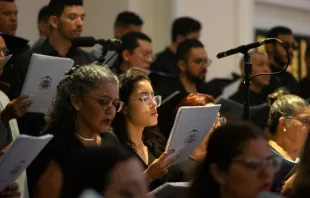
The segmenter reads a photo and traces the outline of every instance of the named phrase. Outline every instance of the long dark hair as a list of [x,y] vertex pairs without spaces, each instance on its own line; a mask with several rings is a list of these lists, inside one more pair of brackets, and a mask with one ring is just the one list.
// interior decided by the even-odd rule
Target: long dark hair
[[69,164],[66,165],[66,171],[64,171],[64,184],[62,190],[62,197],[67,198],[74,198],[78,197],[84,190],[88,189],[92,189],[103,195],[106,188],[110,181],[110,175],[114,168],[120,163],[128,160],[133,157],[134,157],[132,153],[123,148],[119,146],[120,147],[91,147],[87,149],[78,150],[71,156],[67,156],[71,159]]
[[[120,96],[120,100],[127,104],[129,103],[129,98],[137,83],[144,80],[150,82],[150,79],[146,75],[138,71],[130,70],[123,74],[119,76],[120,84],[120,90],[119,92]],[[145,127],[142,138],[144,143],[157,158],[164,150],[165,141],[162,135],[161,135],[157,126],[152,127]],[[112,126],[115,134],[118,138],[121,143],[126,145],[134,149],[134,144],[131,139],[126,126],[126,118],[122,112],[116,115],[112,123]]]
[[71,100],[70,96],[73,94],[88,95],[90,91],[100,86],[102,82],[112,83],[118,85],[118,78],[111,72],[109,68],[92,64],[90,65],[82,66],[78,68],[72,70],[69,75],[62,80],[59,84],[57,88],[57,92],[56,96],[53,101],[46,116],[47,125],[43,133],[73,132],[76,124],[76,111],[71,104]]
[[192,185],[190,192],[190,197],[193,198],[220,198],[220,186],[213,177],[209,170],[210,166],[215,163],[220,171],[227,171],[231,163],[234,158],[242,153],[245,145],[249,140],[261,138],[266,139],[264,132],[259,128],[252,124],[244,122],[239,122],[235,123],[230,123],[216,129],[210,136],[207,146],[208,153],[206,157],[200,166],[198,170]]

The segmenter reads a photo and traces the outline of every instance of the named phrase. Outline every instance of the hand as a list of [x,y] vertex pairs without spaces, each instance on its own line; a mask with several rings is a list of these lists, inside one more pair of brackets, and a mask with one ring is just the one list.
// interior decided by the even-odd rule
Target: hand
[[21,117],[26,111],[31,104],[32,102],[30,97],[28,96],[19,96],[19,97],[9,102],[9,103],[1,113],[1,117],[3,122],[6,124],[12,119]]
[[10,143],[10,144],[5,147],[5,148],[0,151],[0,158],[9,150],[12,145],[12,143]]
[[163,153],[158,159],[154,160],[152,164],[146,169],[144,173],[145,173],[150,184],[153,180],[160,178],[166,174],[167,174],[168,170],[168,169],[172,163],[174,163],[178,156],[176,156],[170,159],[167,159],[168,156],[174,152],[174,150],[170,150],[168,151]]
[[20,198],[21,195],[18,184],[16,183],[14,183],[12,184],[7,187],[2,191],[0,193],[0,198]]

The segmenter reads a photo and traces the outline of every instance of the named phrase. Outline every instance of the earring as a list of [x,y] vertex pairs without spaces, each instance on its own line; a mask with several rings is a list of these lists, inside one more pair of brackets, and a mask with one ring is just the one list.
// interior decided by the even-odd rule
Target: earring
[[286,128],[284,128],[283,131],[286,132]]

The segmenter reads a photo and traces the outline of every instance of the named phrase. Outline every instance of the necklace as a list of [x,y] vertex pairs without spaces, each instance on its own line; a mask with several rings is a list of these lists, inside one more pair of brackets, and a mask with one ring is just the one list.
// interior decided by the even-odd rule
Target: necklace
[[77,136],[81,139],[85,141],[92,141],[96,140],[96,137],[92,138],[85,138],[80,135],[81,134],[76,133]]

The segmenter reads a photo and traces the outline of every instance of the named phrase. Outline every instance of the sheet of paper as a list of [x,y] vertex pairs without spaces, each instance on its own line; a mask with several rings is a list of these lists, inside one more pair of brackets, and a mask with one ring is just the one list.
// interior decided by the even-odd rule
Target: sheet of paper
[[34,137],[26,135],[19,135],[16,139],[12,144],[8,151],[0,158],[0,192],[6,187],[14,182],[30,164],[40,152],[47,144],[53,137],[52,135],[46,135],[39,137]]
[[98,193],[94,190],[90,189],[87,189],[83,191],[79,197],[80,198],[103,198],[103,196]]
[[29,95],[32,99],[32,103],[27,112],[46,113],[49,107],[52,102],[53,98],[56,96],[57,88],[58,83],[65,77],[65,73],[72,67],[74,62],[72,59],[41,55],[39,54],[33,54],[30,63],[25,81],[22,90],[21,95]]
[[188,182],[167,182],[169,183],[165,183],[149,193],[149,195],[150,195],[155,198],[182,198],[182,196],[186,195],[188,190],[190,186],[190,183]]
[[166,151],[172,149],[176,151],[167,158],[170,158],[178,155],[178,158],[174,164],[178,164],[187,159],[197,146],[201,143],[203,139],[212,127],[217,118],[217,114],[221,106],[222,105],[217,105],[213,106],[199,106],[181,107],[178,111],[174,124],[169,137],[168,142],[166,146]]

